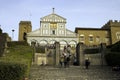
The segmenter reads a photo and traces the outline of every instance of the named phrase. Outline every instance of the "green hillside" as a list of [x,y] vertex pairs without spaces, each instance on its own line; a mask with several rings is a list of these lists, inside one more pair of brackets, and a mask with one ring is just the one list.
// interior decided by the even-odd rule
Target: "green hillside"
[[[5,56],[1,57],[0,58],[0,72],[1,70],[0,75],[0,80],[21,80],[25,77],[28,77],[30,68],[32,61],[33,53],[33,49],[29,46],[23,43],[24,44],[20,44],[22,43],[21,41],[19,45],[19,42],[11,42],[7,44],[9,45],[5,54]],[[8,76],[7,74],[12,74]]]

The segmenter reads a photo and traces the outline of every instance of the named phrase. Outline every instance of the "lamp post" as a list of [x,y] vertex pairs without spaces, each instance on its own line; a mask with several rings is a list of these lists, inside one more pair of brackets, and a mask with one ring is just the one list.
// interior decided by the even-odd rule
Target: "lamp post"
[[0,26],[0,35],[2,33],[1,24]]
[[14,31],[16,30],[12,29],[12,40],[14,37]]

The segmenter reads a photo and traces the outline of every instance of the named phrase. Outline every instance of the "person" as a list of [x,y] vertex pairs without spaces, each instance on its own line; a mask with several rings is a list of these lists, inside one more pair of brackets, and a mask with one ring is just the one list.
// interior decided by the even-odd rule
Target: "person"
[[45,64],[43,59],[42,62],[41,66],[44,66]]
[[63,66],[64,58],[62,55],[60,58],[60,62],[61,68]]
[[69,68],[70,60],[70,56],[69,55],[66,59],[67,61],[67,65]]
[[65,69],[67,65],[67,58],[68,57],[64,56],[64,65]]
[[85,62],[85,66],[87,70],[90,64],[89,58],[86,58]]
[[74,57],[73,65],[77,65],[77,59],[78,58]]
[[120,71],[120,66],[118,65],[114,66],[112,68],[113,71]]

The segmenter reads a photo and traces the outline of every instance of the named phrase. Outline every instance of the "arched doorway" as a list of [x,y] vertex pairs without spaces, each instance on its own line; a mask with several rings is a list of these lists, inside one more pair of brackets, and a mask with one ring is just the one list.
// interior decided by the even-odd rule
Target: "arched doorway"
[[63,50],[66,45],[66,48],[68,44],[67,41],[63,41],[65,40],[61,41],[60,42],[60,49]]
[[26,35],[27,37],[27,33],[25,31],[23,34],[23,40],[26,41],[27,40]]

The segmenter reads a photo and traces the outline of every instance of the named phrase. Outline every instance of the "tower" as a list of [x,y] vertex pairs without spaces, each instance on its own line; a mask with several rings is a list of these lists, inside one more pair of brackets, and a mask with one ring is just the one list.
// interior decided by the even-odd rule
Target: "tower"
[[113,44],[119,41],[120,41],[120,21],[114,20],[115,21],[111,20],[109,21],[102,27],[109,30],[110,39],[110,43]]
[[32,26],[31,21],[20,21],[19,26],[19,36],[18,41],[22,41],[26,40],[27,33],[32,31]]

